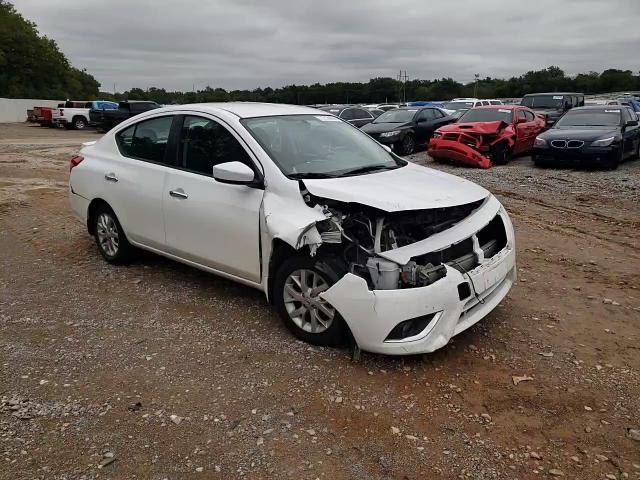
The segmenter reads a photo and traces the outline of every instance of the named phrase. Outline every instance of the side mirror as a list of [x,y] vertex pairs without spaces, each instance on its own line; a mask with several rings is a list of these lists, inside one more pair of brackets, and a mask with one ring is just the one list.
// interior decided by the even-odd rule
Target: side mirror
[[526,118],[522,118],[518,117],[516,120],[517,125],[518,124],[522,123],[526,123],[527,121],[527,119]]
[[627,127],[638,126],[639,122],[636,120],[630,120],[625,123],[625,127]]
[[237,161],[227,162],[216,165],[213,168],[213,178],[222,183],[242,185],[249,185],[254,183],[255,178],[255,174],[253,170],[245,164]]

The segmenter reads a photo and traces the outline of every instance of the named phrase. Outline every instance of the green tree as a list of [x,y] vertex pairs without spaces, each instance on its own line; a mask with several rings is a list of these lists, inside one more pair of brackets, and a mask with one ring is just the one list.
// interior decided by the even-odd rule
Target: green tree
[[25,19],[7,0],[0,0],[0,96],[12,98],[30,98],[61,99],[65,98],[88,99],[97,95],[99,84],[87,71],[75,69],[59,49],[55,41],[45,36],[40,36],[34,23]]

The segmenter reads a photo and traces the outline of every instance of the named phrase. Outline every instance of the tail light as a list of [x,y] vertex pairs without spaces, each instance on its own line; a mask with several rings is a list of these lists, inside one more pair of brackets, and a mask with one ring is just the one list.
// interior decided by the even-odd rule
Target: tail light
[[70,173],[72,169],[81,163],[84,159],[84,157],[82,156],[76,155],[78,156],[73,156],[70,160],[70,164],[69,169]]

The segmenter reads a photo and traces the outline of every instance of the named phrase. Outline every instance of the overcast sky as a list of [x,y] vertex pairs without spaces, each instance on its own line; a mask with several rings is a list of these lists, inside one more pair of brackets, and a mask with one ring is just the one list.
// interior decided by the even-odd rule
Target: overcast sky
[[136,86],[186,90],[208,86],[237,89],[337,81],[364,81],[377,76],[395,77],[400,69],[406,70],[410,78],[430,79],[450,76],[462,82],[472,81],[475,72],[483,76],[505,77],[556,64],[570,74],[614,67],[640,71],[640,0],[233,0],[12,0],[18,11],[38,25],[39,30],[57,41],[62,50],[76,67],[85,68],[101,82],[103,90],[112,91],[114,83],[119,91]]

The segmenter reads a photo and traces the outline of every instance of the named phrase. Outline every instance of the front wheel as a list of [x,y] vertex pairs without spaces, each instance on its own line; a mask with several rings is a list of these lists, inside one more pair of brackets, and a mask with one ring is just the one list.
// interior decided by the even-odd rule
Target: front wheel
[[493,164],[498,165],[505,165],[511,161],[512,157],[512,150],[504,143],[500,143],[495,145],[491,151],[491,160]]
[[401,155],[409,155],[413,153],[415,149],[415,141],[413,135],[407,134],[401,141],[397,152]]
[[308,343],[321,346],[336,346],[346,343],[347,326],[336,309],[319,296],[340,279],[340,268],[337,262],[330,259],[315,259],[300,256],[288,259],[279,267],[274,280],[274,303],[277,311],[288,329],[298,338]]

